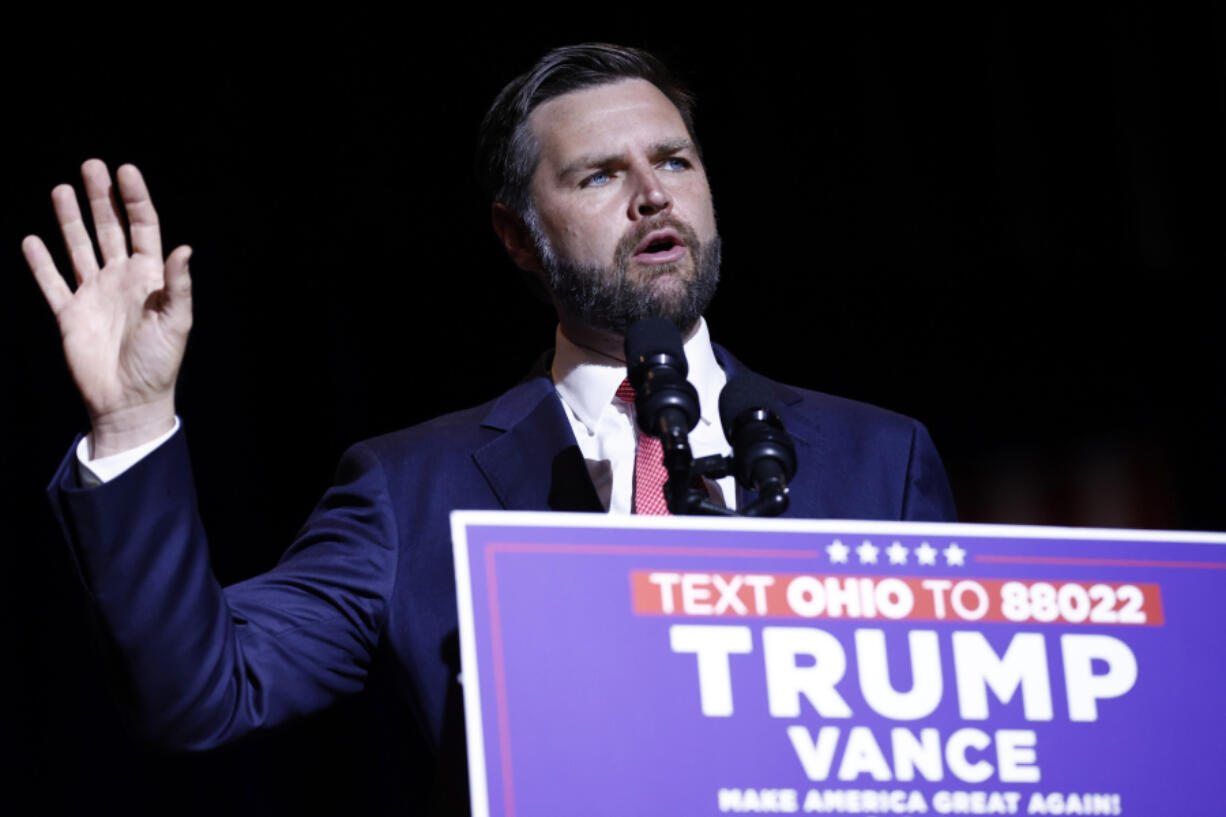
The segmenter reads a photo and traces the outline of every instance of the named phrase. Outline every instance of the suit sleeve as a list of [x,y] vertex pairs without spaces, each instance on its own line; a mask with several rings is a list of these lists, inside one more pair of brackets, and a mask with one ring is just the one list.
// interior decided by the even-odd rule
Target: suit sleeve
[[206,536],[200,521],[184,433],[180,432],[120,477],[94,489],[81,487],[71,451],[48,490],[117,666],[123,707],[142,736],[163,746],[182,749],[207,749],[252,730],[319,709],[362,686],[386,615],[395,568],[397,535],[383,472],[374,454],[357,445],[343,458],[335,481],[279,564],[267,573],[223,590],[210,568]]
[[955,504],[943,464],[927,430],[921,423],[915,422],[907,468],[907,476],[901,518],[908,521],[932,521],[957,522],[957,517]]

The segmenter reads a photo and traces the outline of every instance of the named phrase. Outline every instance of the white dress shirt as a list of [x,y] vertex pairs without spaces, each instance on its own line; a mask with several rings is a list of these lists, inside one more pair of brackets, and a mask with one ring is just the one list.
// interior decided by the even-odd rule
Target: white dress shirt
[[165,442],[171,438],[180,427],[180,418],[176,415],[173,428],[157,438],[125,451],[112,455],[95,459],[92,457],[93,449],[92,433],[81,439],[77,447],[78,471],[81,483],[87,487],[93,487],[115,479]]
[[[632,512],[634,469],[637,435],[633,406],[615,397],[617,389],[626,376],[626,363],[597,352],[576,346],[565,337],[559,328],[556,334],[556,348],[551,373],[600,501],[610,512],[627,514]],[[700,320],[697,329],[684,347],[689,368],[688,379],[697,389],[702,417],[688,438],[695,457],[731,453],[731,447],[724,436],[718,413],[718,398],[728,378],[715,358],[705,320]],[[708,484],[708,492],[715,503],[735,509],[735,480],[730,476]]]
[[[556,348],[551,373],[598,496],[605,508],[613,513],[631,513],[633,506],[633,484],[637,434],[633,406],[614,396],[626,373],[624,362],[575,346],[557,329]],[[698,328],[684,347],[689,367],[688,379],[698,391],[702,418],[688,437],[695,457],[731,453],[731,448],[724,436],[718,413],[718,397],[728,378],[716,360],[705,321],[700,319]],[[83,438],[77,446],[78,472],[83,485],[94,486],[115,479],[169,439],[181,426],[177,416],[173,428],[158,438],[118,454],[96,459],[92,458],[92,434]],[[731,476],[707,484],[713,502],[735,509],[735,481]]]

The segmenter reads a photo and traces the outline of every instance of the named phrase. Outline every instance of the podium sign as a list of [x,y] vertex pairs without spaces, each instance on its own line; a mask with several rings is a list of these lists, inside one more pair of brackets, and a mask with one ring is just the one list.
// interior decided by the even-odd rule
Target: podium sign
[[1226,534],[908,523],[623,517],[592,515],[461,512],[452,514],[473,815],[707,815],[749,813],[848,814],[1021,814],[1218,815],[1226,813]]

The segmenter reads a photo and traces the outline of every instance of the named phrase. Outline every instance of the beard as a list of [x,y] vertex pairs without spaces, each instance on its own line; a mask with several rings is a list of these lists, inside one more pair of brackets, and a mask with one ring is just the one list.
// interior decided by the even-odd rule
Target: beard
[[[689,332],[706,310],[714,296],[719,279],[720,239],[717,235],[704,245],[686,222],[669,215],[647,220],[626,232],[618,243],[612,266],[581,265],[557,252],[544,234],[534,212],[525,220],[535,242],[545,274],[547,285],[560,310],[590,327],[623,336],[630,325],[645,317],[662,317],[672,322],[683,335]],[[687,249],[686,255],[673,263],[647,265],[634,264],[632,257],[640,244],[652,231],[670,227],[677,232]]]

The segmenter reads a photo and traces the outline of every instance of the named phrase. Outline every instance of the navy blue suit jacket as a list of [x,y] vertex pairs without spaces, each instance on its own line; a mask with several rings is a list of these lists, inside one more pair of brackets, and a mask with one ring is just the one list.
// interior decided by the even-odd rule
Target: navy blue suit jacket
[[[98,487],[82,488],[71,451],[51,483],[50,494],[98,614],[120,661],[127,706],[145,737],[171,747],[201,749],[323,707],[362,687],[376,662],[438,745],[463,728],[444,713],[459,711],[455,641],[457,618],[448,515],[452,509],[602,510],[558,396],[544,367],[491,403],[358,444],[341,459],[336,479],[276,568],[223,590],[210,568],[205,534],[199,518],[185,437],[182,431],[119,478]],[[799,468],[791,487],[790,517],[952,521],[954,509],[943,467],[925,428],[914,420],[849,400],[774,384],[783,419],[796,444]],[[716,353],[730,376],[744,369],[718,347]]]

